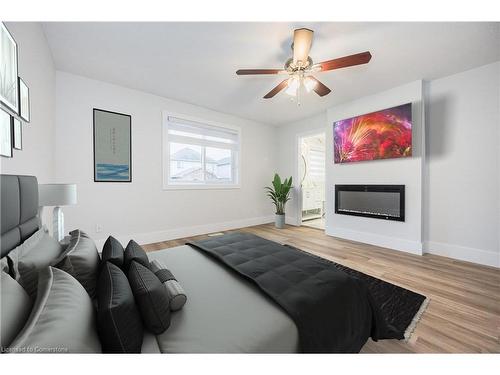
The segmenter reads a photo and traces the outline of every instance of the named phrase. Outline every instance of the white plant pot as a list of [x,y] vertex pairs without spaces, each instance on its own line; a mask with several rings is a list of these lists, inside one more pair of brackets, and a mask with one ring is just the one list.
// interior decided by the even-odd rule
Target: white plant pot
[[283,229],[285,226],[285,214],[276,214],[275,217],[275,227],[279,229]]

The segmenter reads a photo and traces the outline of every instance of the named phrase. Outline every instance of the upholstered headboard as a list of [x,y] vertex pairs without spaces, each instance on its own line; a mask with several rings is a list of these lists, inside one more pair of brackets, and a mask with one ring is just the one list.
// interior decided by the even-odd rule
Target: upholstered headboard
[[1,245],[1,257],[5,256],[13,249],[23,242],[40,228],[40,221],[38,215],[38,185],[36,177],[31,176],[5,175],[1,174],[0,179],[1,211],[1,235],[0,239]]

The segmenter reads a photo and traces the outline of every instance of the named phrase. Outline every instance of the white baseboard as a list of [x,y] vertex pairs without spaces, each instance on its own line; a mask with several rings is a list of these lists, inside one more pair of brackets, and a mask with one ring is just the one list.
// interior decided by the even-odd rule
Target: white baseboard
[[[166,241],[175,239],[228,230],[269,223],[274,221],[274,216],[265,216],[259,217],[223,222],[206,224],[193,226],[169,229],[167,230],[144,233],[124,234],[113,236],[125,246],[129,240],[133,239],[140,244],[145,244]],[[101,250],[106,238],[95,240],[97,248]]]
[[286,216],[285,219],[285,223],[289,225],[295,226],[299,226],[299,222],[297,218],[293,216]]
[[382,247],[410,253],[418,255],[422,255],[422,244],[421,242],[392,237],[380,235],[372,233],[356,231],[348,229],[338,228],[334,228],[326,230],[326,234],[332,236],[354,241],[360,242]]
[[481,249],[467,247],[445,243],[435,242],[430,241],[424,243],[424,252],[426,253],[443,256],[451,258],[500,268],[500,253]]
[[[385,236],[370,233],[337,228],[326,231],[327,235],[387,248],[410,253],[420,255],[424,252],[427,253],[480,264],[500,268],[500,253],[474,248],[436,242],[427,242],[422,245],[420,242]],[[214,223],[206,224],[145,233],[127,234],[123,234],[114,236],[125,246],[131,238],[140,244],[145,244],[171,240],[181,238],[257,225],[274,222],[274,215]],[[95,240],[98,249],[102,249],[104,243],[106,238]],[[286,222],[292,225],[298,225],[293,219]]]

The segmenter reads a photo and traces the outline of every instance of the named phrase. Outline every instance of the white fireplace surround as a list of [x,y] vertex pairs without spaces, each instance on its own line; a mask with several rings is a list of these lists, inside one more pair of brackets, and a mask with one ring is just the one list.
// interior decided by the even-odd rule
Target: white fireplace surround
[[[333,139],[333,125],[335,121],[411,102],[412,106],[413,156],[408,158],[378,160],[343,164],[327,163],[326,172],[326,231],[328,235],[421,255],[423,251],[422,212],[423,171],[425,150],[423,88],[423,82],[419,80],[396,88],[333,107],[327,111],[326,139]],[[335,184],[354,184],[405,185],[405,221],[401,222],[354,216],[335,214],[334,205],[334,188]],[[333,155],[333,142],[327,142],[327,155]]]

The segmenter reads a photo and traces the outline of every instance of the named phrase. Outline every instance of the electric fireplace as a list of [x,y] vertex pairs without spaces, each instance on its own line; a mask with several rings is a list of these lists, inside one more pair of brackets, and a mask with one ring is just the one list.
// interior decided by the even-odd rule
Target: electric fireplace
[[338,214],[358,216],[398,221],[405,221],[405,185],[335,185],[335,213]]

